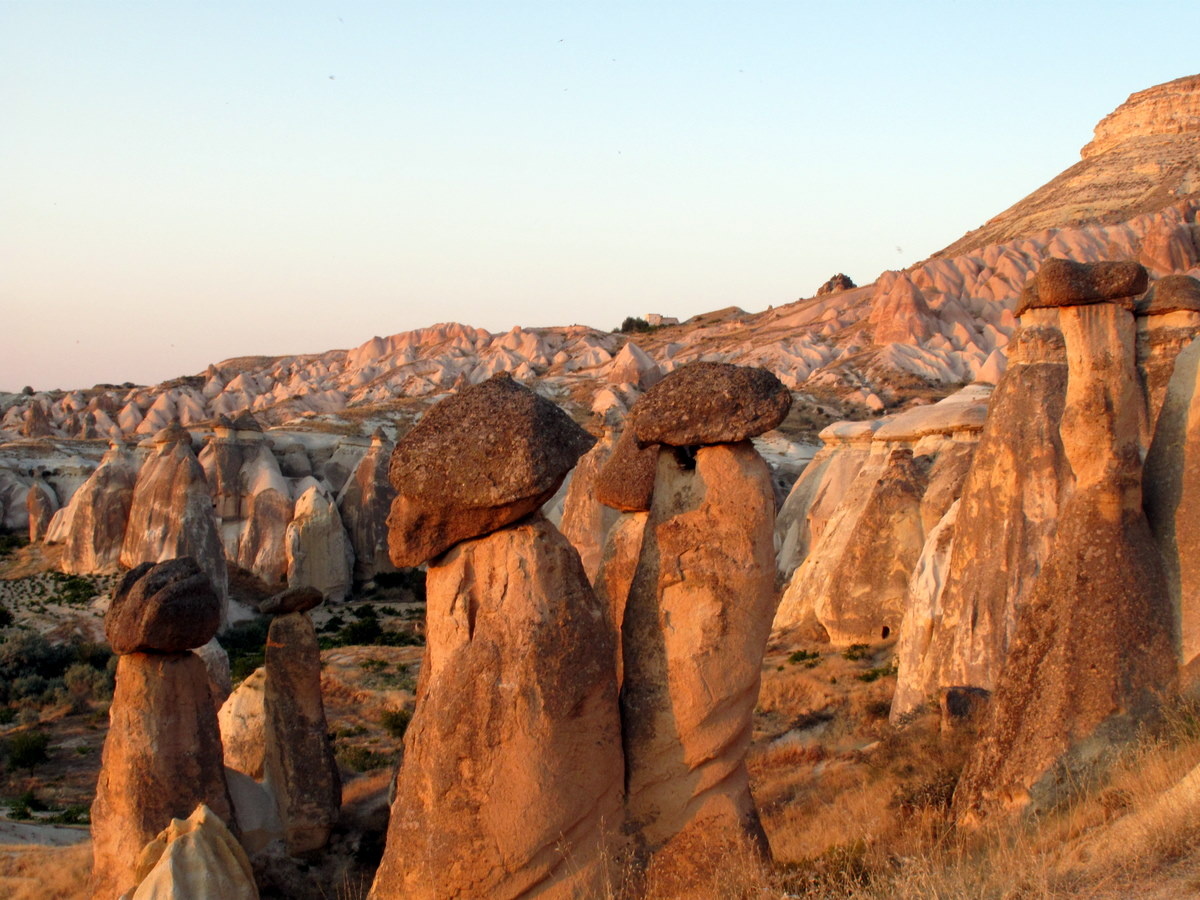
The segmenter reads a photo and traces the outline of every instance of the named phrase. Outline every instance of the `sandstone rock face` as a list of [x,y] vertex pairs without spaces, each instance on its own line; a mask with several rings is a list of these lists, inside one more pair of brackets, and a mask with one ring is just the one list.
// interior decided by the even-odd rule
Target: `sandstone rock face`
[[954,809],[960,823],[1025,809],[1040,811],[1056,805],[1116,743],[1133,739],[1139,724],[1174,683],[1175,668],[1166,582],[1142,507],[1142,476],[1139,443],[1142,408],[1135,364],[1135,327],[1132,313],[1115,304],[1063,308],[1060,318],[1069,370],[1060,434],[1075,485],[1062,510],[1047,560],[1027,606],[1020,613],[1013,645],[995,689],[983,737],[971,755],[955,794]]
[[204,803],[226,822],[232,822],[232,808],[224,777],[220,739],[204,666],[196,654],[133,654],[119,657],[114,696],[110,710],[110,726],[104,748],[96,798],[91,813],[94,862],[90,895],[97,900],[114,900],[135,885],[136,865],[141,849],[175,818],[187,817],[199,803]]
[[613,450],[617,437],[609,432],[582,457],[572,473],[564,502],[560,530],[577,550],[589,581],[594,583],[599,568],[606,535],[618,517],[618,513],[600,501],[597,490],[599,475]]
[[[1016,627],[1016,619],[1049,552],[1063,496],[1073,482],[1058,433],[1066,396],[1067,370],[1064,339],[1058,325],[1059,311],[1045,308],[1028,312],[1011,346],[1009,367],[992,397],[991,411],[962,492],[953,553],[924,661],[916,666],[914,656],[901,656],[897,692],[911,702],[934,695],[941,685],[968,685],[991,689],[995,684]],[[905,711],[902,705],[893,709],[898,716]]]
[[637,404],[630,426],[641,444],[658,443],[681,447],[686,446],[737,442],[766,432],[780,424],[786,416],[792,404],[791,394],[774,375],[763,369],[719,363],[697,362],[676,369],[646,393]]
[[186,819],[176,818],[144,848],[138,860],[137,887],[130,900],[203,900],[217,896],[223,900],[259,900],[251,865],[245,852],[229,829],[213,811],[202,804]]
[[381,572],[391,572],[395,570],[388,555],[387,542],[387,517],[396,492],[388,477],[388,466],[393,447],[380,433],[372,437],[370,449],[363,457],[338,496],[338,506],[354,555],[354,580],[360,582],[368,580]]
[[218,713],[218,721],[226,766],[257,780],[263,779],[266,738],[264,706],[266,678],[266,669],[260,666],[234,690],[222,705]]
[[31,486],[26,498],[26,508],[28,515],[28,536],[31,543],[40,542],[48,530],[53,514],[58,510],[59,506],[53,487],[41,479],[37,479]]
[[275,795],[288,852],[297,855],[318,849],[326,845],[341,805],[341,784],[328,735],[320,684],[320,653],[313,623],[306,613],[292,613],[273,618],[268,634],[265,659],[264,722],[265,750],[264,763],[265,785]]
[[113,600],[105,618],[105,633],[115,653],[150,652],[177,653],[201,647],[212,639],[220,625],[221,603],[207,577],[192,558],[185,557],[158,564],[144,563],[125,574],[114,593]]
[[415,566],[433,558],[458,542],[487,533],[532,513],[554,494],[566,474],[595,441],[556,406],[502,374],[476,385],[465,388],[438,404],[395,446],[389,474],[397,492],[388,521],[390,557],[396,566]]
[[343,600],[352,586],[352,572],[353,554],[335,504],[327,492],[319,485],[313,484],[300,495],[295,504],[294,515],[286,530],[287,582],[292,587],[312,587],[320,591],[328,601],[337,602]]
[[[237,535],[235,546],[226,548],[227,555],[243,568],[252,572],[269,585],[283,583],[287,576],[287,529],[293,518],[294,510],[289,486],[268,446],[260,440],[260,444],[244,447],[245,459],[238,473],[239,498],[238,509],[242,521],[232,523]],[[222,522],[222,529],[228,529],[230,522]]]
[[836,423],[823,430],[818,437],[825,443],[793,486],[780,510],[776,521],[777,567],[779,576],[787,580],[807,557],[811,548],[821,538],[827,524],[870,455],[870,445],[877,422]]
[[920,504],[928,481],[924,465],[915,461],[911,449],[892,450],[879,468],[862,469],[851,491],[860,496],[847,498],[843,509],[824,537],[821,553],[810,556],[797,571],[782,599],[776,626],[784,628],[803,624],[810,615],[820,622],[835,645],[886,639],[898,630],[904,614],[909,577],[925,544]]
[[905,678],[899,678],[892,702],[890,718],[893,724],[900,724],[905,716],[929,698],[929,676],[924,670],[928,660],[935,629],[941,618],[942,598],[954,546],[955,528],[961,501],[956,501],[937,524],[929,530],[923,547],[909,581],[906,604],[896,649],[898,670],[905,672]]
[[1168,135],[1200,133],[1200,76],[1188,76],[1132,94],[1124,104],[1104,118],[1095,128],[1094,139],[1082,149],[1081,156],[1086,159],[1109,152],[1128,142]]
[[1194,340],[1178,355],[1145,465],[1144,479],[1145,509],[1163,558],[1168,594],[1176,611],[1180,661],[1189,682],[1194,681],[1200,652],[1200,452],[1200,340]]
[[1161,278],[1138,303],[1136,309],[1138,330],[1137,343],[1137,366],[1142,383],[1147,411],[1146,429],[1142,441],[1148,449],[1166,395],[1167,389],[1178,355],[1200,332],[1200,281],[1189,276],[1176,276]]
[[144,562],[159,562],[189,555],[209,577],[218,595],[224,598],[227,593],[227,572],[223,546],[219,536],[204,472],[192,450],[187,432],[177,427],[166,430],[156,438],[155,450],[143,465],[137,476],[120,556],[121,566],[132,568]]
[[591,589],[571,544],[544,519],[536,518],[458,546],[427,570],[428,643],[421,671],[416,711],[408,729],[384,857],[371,892],[371,898],[526,897],[570,898],[603,895],[606,878],[603,850],[620,828],[623,769],[613,661],[613,628]]
[[104,456],[99,466],[73,496],[63,512],[71,524],[65,535],[61,564],[63,571],[70,574],[113,574],[119,571],[120,554],[132,502],[137,471],[129,455],[115,443]]
[[626,606],[640,559],[648,512],[622,514],[607,534],[596,576],[593,582],[595,593],[602,606],[608,610],[610,620],[613,624],[616,641],[615,653],[618,687],[623,681],[623,654],[621,644],[621,631]]
[[[774,496],[767,467],[748,442],[699,448],[693,469],[681,468],[672,452],[660,452],[654,502],[646,523],[640,559],[624,612],[622,634],[624,673],[621,701],[627,789],[627,829],[636,836],[642,852],[670,857],[673,845],[684,846],[701,834],[711,849],[748,840],[765,850],[765,840],[750,793],[744,756],[750,742],[752,713],[758,694],[761,662],[774,611],[772,535]],[[716,851],[702,866],[718,864]]]

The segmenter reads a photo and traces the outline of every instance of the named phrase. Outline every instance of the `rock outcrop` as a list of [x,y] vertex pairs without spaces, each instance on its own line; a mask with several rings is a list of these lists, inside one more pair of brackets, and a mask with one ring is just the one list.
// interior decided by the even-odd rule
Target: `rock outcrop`
[[326,846],[341,805],[341,783],[328,734],[320,683],[321,660],[315,629],[307,612],[293,612],[275,617],[269,627],[264,663],[265,675],[263,702],[264,728],[264,784],[275,797],[288,852],[297,856]]
[[226,766],[257,780],[263,779],[266,738],[264,706],[266,675],[266,669],[260,666],[234,690],[222,705],[218,713],[218,721]]
[[210,579],[219,596],[227,595],[227,571],[223,546],[218,533],[205,474],[192,449],[189,433],[177,425],[165,429],[155,436],[154,450],[139,471],[134,489],[119,560],[123,567],[132,568],[144,562],[154,563],[186,556],[191,556]]
[[[113,444],[103,457],[100,464],[84,484],[75,492],[67,506],[58,512],[52,522],[49,538],[61,537],[63,544],[61,563],[63,571],[70,574],[113,574],[119,571],[121,551],[132,502],[137,471],[129,454],[119,444]],[[63,523],[60,531],[58,521]]]
[[360,461],[338,496],[337,503],[354,557],[353,577],[356,582],[364,582],[382,572],[391,572],[395,570],[388,555],[387,542],[387,517],[396,492],[389,479],[388,470],[393,446],[379,431],[372,436],[370,448]]
[[701,834],[711,856],[696,862],[704,869],[718,863],[720,848],[747,842],[765,852],[766,843],[750,793],[745,762],[764,649],[774,610],[772,537],[774,497],[767,465],[748,442],[698,448],[693,460],[667,447],[660,451],[654,496],[622,622],[623,683],[621,701],[627,792],[627,827],[643,852],[665,866],[676,852],[686,854]]
[[532,513],[553,496],[570,469],[595,441],[556,406],[502,373],[478,385],[467,386],[434,407],[395,447],[389,473],[397,492],[388,521],[390,556],[396,566],[415,566],[461,541],[486,534]]
[[[1119,295],[1122,290],[1137,290],[1137,284],[1123,282],[1107,291],[1113,302],[1100,302],[1093,288],[1103,278],[1073,279],[1067,292],[1051,301],[1062,307],[1059,318],[1069,372],[1059,433],[1074,485],[1062,507],[1049,552],[1026,607],[1020,611],[1012,646],[996,685],[982,737],[972,753],[955,793],[954,806],[958,821],[968,823],[990,815],[1052,808],[1116,745],[1131,738],[1175,680],[1171,616],[1161,563],[1142,506],[1141,428],[1145,413],[1136,367],[1136,333],[1131,298]],[[1038,292],[1045,303],[1046,285],[1039,275]]]
[[176,818],[143,849],[138,860],[136,876],[137,888],[130,894],[130,900],[200,900],[218,897],[222,900],[259,900],[250,861],[236,838],[212,810],[202,804],[186,819]]
[[59,508],[58,500],[52,486],[41,479],[36,479],[30,487],[26,499],[26,508],[28,515],[28,535],[30,543],[35,543],[43,539],[48,530],[54,514]]
[[287,524],[285,542],[287,565],[287,584],[293,587],[316,587],[330,602],[338,602],[344,599],[352,585],[353,553],[334,500],[320,484],[313,482],[296,499],[293,519]]
[[619,514],[600,500],[598,489],[599,476],[617,441],[616,436],[610,431],[581,457],[572,473],[564,502],[560,530],[577,550],[589,581],[594,583],[600,566],[605,537]]
[[612,625],[589,585],[575,550],[550,523],[538,517],[457,546],[429,566],[427,577],[427,647],[421,671],[416,710],[405,737],[404,761],[397,783],[385,854],[370,895],[374,898],[529,897],[567,898],[602,895],[607,879],[605,851],[619,833],[623,774],[614,667]]

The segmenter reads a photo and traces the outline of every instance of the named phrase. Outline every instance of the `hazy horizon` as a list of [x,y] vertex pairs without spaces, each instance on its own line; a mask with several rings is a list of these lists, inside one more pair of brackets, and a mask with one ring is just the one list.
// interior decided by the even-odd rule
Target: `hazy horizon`
[[12,0],[0,6],[0,47],[7,62],[0,107],[4,119],[0,291],[9,339],[0,360],[0,390],[76,388],[103,382],[156,383],[237,356],[317,353],[448,320],[489,329],[579,324],[612,329],[626,316],[657,312],[682,318],[733,304],[754,312],[810,295],[837,271],[863,284],[945,247],[1073,164],[1097,122],[1134,92],[1193,72],[1160,51],[1163,36],[1200,24],[1200,6],[1163,2],[1133,15],[1126,4],[842,4],[607,4],[603,8],[555,4],[235,4],[47,3]]

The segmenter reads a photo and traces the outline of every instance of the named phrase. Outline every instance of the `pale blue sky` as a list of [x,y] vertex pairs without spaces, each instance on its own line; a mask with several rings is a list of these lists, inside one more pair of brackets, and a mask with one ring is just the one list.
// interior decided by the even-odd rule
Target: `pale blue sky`
[[683,317],[734,303],[753,311],[808,295],[838,270],[863,283],[947,245],[1075,162],[1095,123],[1134,91],[1200,70],[1190,46],[1200,29],[1200,3],[631,3],[69,2],[0,0],[0,304],[4,321],[0,389],[89,386],[98,381],[156,382],[236,355],[317,352],[449,319],[489,328],[580,323],[609,329],[627,315],[656,311]]

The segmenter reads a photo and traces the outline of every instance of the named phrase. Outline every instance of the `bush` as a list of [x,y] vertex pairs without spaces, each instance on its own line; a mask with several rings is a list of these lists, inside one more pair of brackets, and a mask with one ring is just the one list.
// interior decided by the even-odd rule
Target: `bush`
[[51,577],[55,584],[55,594],[50,601],[70,605],[84,605],[93,599],[98,592],[95,582],[91,579],[81,576],[53,572]]
[[104,699],[112,692],[105,672],[85,663],[75,663],[65,671],[63,680],[69,698],[77,711],[82,710],[90,699]]
[[411,720],[412,715],[410,711],[406,709],[386,710],[380,715],[380,724],[391,737],[399,739],[403,737]]
[[27,535],[20,532],[0,532],[0,557],[6,556],[18,549],[27,545],[28,541]]
[[232,681],[236,684],[247,677],[264,662],[266,641],[270,623],[267,617],[257,617],[230,626],[219,637],[219,641],[229,658]]
[[646,320],[639,317],[628,316],[623,321],[620,327],[616,331],[626,334],[630,333],[649,332],[654,329]]
[[7,749],[8,761],[10,768],[32,768],[48,759],[47,750],[49,746],[50,739],[49,735],[41,731],[32,730],[16,733],[7,742]]
[[819,652],[813,651],[798,650],[792,653],[788,658],[788,662],[792,664],[801,664],[806,668],[814,668],[821,663],[821,656]]
[[390,756],[372,751],[365,747],[357,746],[339,749],[336,754],[337,761],[345,768],[355,772],[362,772],[387,767],[393,762]]
[[842,656],[845,660],[852,661],[862,660],[870,656],[871,651],[869,644],[860,643],[856,643],[850,645],[843,650]]

